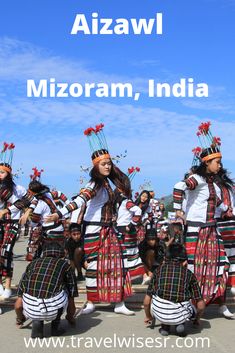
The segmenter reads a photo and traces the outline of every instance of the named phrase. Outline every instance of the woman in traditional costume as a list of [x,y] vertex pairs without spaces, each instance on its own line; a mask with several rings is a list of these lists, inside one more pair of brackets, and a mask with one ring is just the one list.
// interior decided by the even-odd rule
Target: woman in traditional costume
[[[137,278],[144,275],[145,271],[144,266],[141,259],[139,255],[139,251],[137,241],[137,235],[136,226],[140,223],[141,219],[142,212],[140,208],[132,201],[131,196],[131,184],[127,188],[125,193],[121,190],[115,190],[116,195],[117,215],[117,230],[121,233],[125,248],[125,266],[129,271],[132,279]],[[130,182],[132,181],[135,174],[141,170],[137,167],[128,168],[128,175]]]
[[[23,186],[17,185],[13,182],[12,167],[13,152],[16,145],[12,144],[4,143],[3,149],[0,155],[0,294],[4,300],[12,295],[11,284],[13,273],[13,251],[19,227],[19,222],[22,210],[29,205],[33,198],[33,196],[26,192],[26,190]],[[4,290],[2,279],[5,276],[5,288]]]
[[221,198],[224,204],[231,208],[233,211],[230,217],[222,214],[220,209],[217,209],[216,214],[217,223],[218,229],[221,234],[226,252],[230,265],[229,264],[228,279],[227,286],[231,288],[231,292],[234,297],[235,295],[235,200],[234,183],[227,173],[226,169],[221,168],[216,177],[215,183],[219,186],[221,193]]
[[148,223],[149,217],[150,214],[152,217],[152,213],[150,205],[150,198],[151,200],[150,192],[146,190],[143,190],[137,198],[135,202],[135,203],[141,210],[141,222],[139,226],[138,225],[137,238],[138,244],[140,244],[145,238],[146,231],[145,228],[146,223]]
[[88,138],[92,153],[92,157],[93,167],[90,172],[91,180],[73,201],[64,207],[55,214],[48,218],[48,221],[59,219],[71,212],[86,205],[86,208],[83,220],[84,246],[86,273],[86,284],[88,304],[82,311],[86,314],[95,310],[94,302],[98,302],[115,303],[114,312],[127,315],[132,315],[135,313],[127,309],[124,303],[124,299],[132,294],[130,276],[129,272],[125,268],[123,254],[124,249],[123,242],[120,235],[116,231],[113,226],[114,204],[114,193],[109,183],[109,179],[117,188],[125,191],[125,182],[128,177],[115,166],[108,151],[106,140],[103,131],[104,124],[100,124],[93,128],[87,129],[84,133]]
[[186,220],[187,227],[186,242],[186,247],[188,259],[188,267],[196,276],[199,283],[204,301],[208,305],[216,299],[220,306],[220,312],[227,318],[229,313],[227,308],[224,304],[224,297],[227,279],[228,261],[221,236],[217,229],[215,215],[216,208],[219,207],[221,211],[229,215],[231,213],[231,209],[221,201],[219,189],[215,183],[215,178],[221,167],[221,161],[222,155],[220,151],[220,147],[216,140],[212,135],[210,129],[210,122],[200,124],[197,134],[202,146],[202,150],[200,154],[200,163],[195,172],[184,181],[175,185],[174,192],[174,207],[178,212],[181,211],[184,198],[184,193],[187,189]]
[[[27,259],[31,261],[30,251],[33,250],[33,257],[36,258],[41,255],[42,246],[44,242],[54,241],[58,243],[63,247],[65,242],[64,233],[64,229],[63,225],[61,221],[48,223],[45,222],[45,218],[53,213],[57,212],[57,208],[52,195],[48,186],[44,185],[41,181],[41,174],[43,170],[40,171],[36,168],[32,168],[34,173],[30,176],[31,180],[28,188],[28,192],[32,194],[36,200],[33,207],[32,212],[29,212],[30,222],[32,229],[31,236],[29,240],[28,253]],[[31,204],[28,209],[31,210]]]

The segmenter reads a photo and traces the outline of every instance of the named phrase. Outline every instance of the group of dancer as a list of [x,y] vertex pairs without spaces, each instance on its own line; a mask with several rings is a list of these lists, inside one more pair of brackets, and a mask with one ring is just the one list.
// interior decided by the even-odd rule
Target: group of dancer
[[[187,301],[195,299],[201,317],[204,309],[203,304],[208,305],[216,300],[220,306],[220,311],[226,318],[233,318],[232,314],[225,305],[225,293],[227,286],[231,287],[232,294],[235,295],[235,250],[234,184],[221,164],[220,139],[212,136],[209,123],[200,124],[198,135],[204,145],[195,154],[198,165],[191,168],[187,178],[175,185],[174,192],[174,207],[177,219],[184,225],[185,237],[177,238],[177,229],[169,241],[164,241],[160,261],[156,261],[160,251],[153,251],[151,256],[153,260],[149,266],[140,255],[140,248],[149,236],[156,239],[161,217],[164,212],[164,207],[159,209],[157,202],[148,190],[144,190],[134,203],[132,199],[131,177],[121,171],[112,161],[103,130],[103,123],[93,128],[88,128],[84,133],[88,139],[91,150],[92,167],[88,184],[80,190],[79,194],[70,202],[61,193],[53,192],[40,181],[40,173],[36,169],[27,190],[13,182],[11,163],[14,144],[5,144],[1,155],[0,172],[0,220],[1,230],[0,294],[3,299],[11,297],[11,289],[13,250],[19,225],[30,221],[32,229],[40,229],[42,242],[34,255],[32,264],[42,258],[48,243],[60,243],[65,248],[64,229],[64,220],[69,217],[72,224],[76,223],[81,231],[83,258],[82,262],[85,272],[87,303],[82,312],[87,315],[95,310],[95,302],[114,303],[114,312],[118,314],[135,315],[125,304],[125,299],[132,295],[132,279],[141,276],[148,276],[150,298],[157,294],[157,301],[146,300],[146,323],[157,317],[163,325],[161,333],[168,333],[169,319],[157,315],[156,304],[162,308],[172,305],[172,301],[160,296],[165,290],[160,291],[160,275],[169,260],[177,260],[176,252],[183,254],[178,260],[188,268],[187,272],[181,270],[175,261],[173,267],[177,267],[178,281],[182,275],[190,278],[187,297],[184,292],[180,297]],[[26,278],[30,282],[36,271],[34,265],[34,270],[30,267],[20,283],[18,294],[22,300],[17,302],[16,311],[19,323],[23,323],[31,309],[41,305],[41,301],[37,301],[32,294],[39,284],[32,280],[34,291],[25,285]],[[74,271],[70,275],[70,287],[67,292],[70,299],[78,294],[73,287],[76,280]],[[71,323],[74,310],[74,303],[69,302],[67,317]],[[54,315],[50,316],[50,320],[58,320],[58,313],[55,309],[57,301],[53,302]],[[33,315],[33,321],[42,321],[42,317]],[[38,336],[35,328],[33,337],[42,337],[42,332]],[[181,302],[174,295],[166,297]],[[174,272],[171,268],[167,282],[171,282],[170,273]],[[166,231],[164,222],[161,232]],[[176,251],[174,245],[182,246]],[[161,246],[159,241],[153,247]],[[130,175],[137,170],[132,168]],[[4,286],[1,277],[5,277]],[[61,301],[57,309],[61,309]],[[169,325],[175,325],[173,320]],[[165,300],[163,305],[160,300]]]

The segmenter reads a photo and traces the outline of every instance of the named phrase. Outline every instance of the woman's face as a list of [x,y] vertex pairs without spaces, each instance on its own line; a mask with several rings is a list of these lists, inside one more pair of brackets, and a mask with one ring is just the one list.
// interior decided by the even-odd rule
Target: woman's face
[[155,247],[156,243],[156,239],[147,239],[147,244],[151,247]]
[[35,194],[31,189],[29,189],[26,191],[30,194],[29,195],[33,196],[31,195],[35,195]]
[[8,174],[8,172],[0,168],[0,181],[4,180]]
[[99,172],[102,176],[106,176],[105,177],[110,175],[111,170],[112,166],[112,163],[110,159],[108,158],[106,159],[104,159],[99,162],[98,167]]
[[148,200],[148,196],[147,193],[143,193],[140,198],[140,200],[143,204],[144,203]]
[[206,163],[206,169],[207,173],[217,174],[221,168],[221,158],[215,158],[211,160]]

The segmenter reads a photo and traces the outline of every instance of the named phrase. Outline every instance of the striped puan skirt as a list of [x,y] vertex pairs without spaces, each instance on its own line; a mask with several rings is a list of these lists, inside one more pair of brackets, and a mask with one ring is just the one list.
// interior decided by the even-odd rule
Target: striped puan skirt
[[51,321],[56,319],[58,312],[60,308],[66,309],[68,304],[68,297],[66,292],[63,289],[61,292],[52,298],[44,299],[34,297],[26,293],[23,294],[23,313],[25,317],[34,320],[47,321]]
[[144,275],[145,271],[144,266],[141,259],[139,255],[139,249],[137,243],[137,234],[135,230],[131,230],[128,232],[124,229],[127,227],[123,226],[125,227],[118,227],[118,229],[121,234],[121,236],[123,240],[125,249],[124,254],[124,265],[125,267],[129,272],[132,279],[136,278],[140,276]]
[[206,304],[208,304],[217,298],[222,296],[225,294],[229,263],[225,251],[221,236],[215,226],[205,227],[202,228],[189,226],[187,230],[186,241],[185,245],[188,258],[188,267],[195,275],[198,281],[201,290],[202,296]]
[[142,225],[140,225],[137,231],[137,244],[139,245],[145,238],[146,234],[145,227]]
[[13,274],[13,250],[16,241],[19,228],[19,224],[18,221],[14,220],[7,220],[1,222],[1,230],[0,251],[0,277],[8,277],[12,278]]
[[227,257],[230,264],[229,267],[228,278],[227,285],[230,286],[235,286],[235,220],[218,220],[217,223],[218,229],[222,237]]
[[[36,226],[38,227],[32,227],[30,231],[30,235],[27,248],[26,260],[29,261],[31,261],[35,258],[40,256],[41,249],[43,240],[42,237],[42,230],[41,226]],[[39,252],[38,256],[37,257],[38,250]]]
[[123,301],[128,296],[132,295],[130,275],[129,271],[125,268],[124,261],[124,254],[125,248],[120,234],[115,231],[113,227],[104,227],[93,225],[87,225],[84,237],[84,246],[85,258],[87,262],[86,277],[86,281],[87,299],[93,302],[105,302],[109,303],[114,302],[114,303]]
[[179,303],[174,303],[170,301],[161,298],[156,295],[153,295],[152,299],[151,308],[151,312],[154,318],[155,318],[160,321],[160,323],[167,325],[177,325],[182,324],[188,320],[194,315],[195,311],[195,310],[190,302],[191,301],[187,301]]

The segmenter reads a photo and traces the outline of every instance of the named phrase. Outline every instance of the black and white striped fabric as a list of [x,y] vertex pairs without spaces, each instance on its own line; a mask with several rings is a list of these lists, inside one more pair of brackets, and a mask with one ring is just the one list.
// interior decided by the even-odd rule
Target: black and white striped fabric
[[23,312],[25,316],[26,317],[31,319],[32,320],[50,321],[55,319],[57,317],[58,309],[62,308],[66,309],[68,304],[68,297],[65,291],[63,289],[60,293],[53,297],[52,298],[44,299],[33,297],[26,293],[23,294]]
[[163,324],[170,325],[177,325],[181,324],[190,319],[193,315],[195,311],[195,310],[190,302],[188,301],[183,302],[179,303],[174,303],[170,301],[162,299],[156,295],[153,295],[152,299],[151,310],[153,317],[155,318]]

